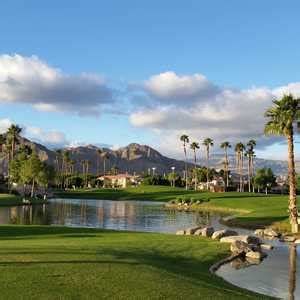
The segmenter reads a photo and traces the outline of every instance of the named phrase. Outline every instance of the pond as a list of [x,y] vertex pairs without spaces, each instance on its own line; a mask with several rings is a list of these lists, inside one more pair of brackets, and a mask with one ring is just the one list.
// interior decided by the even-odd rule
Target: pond
[[198,225],[212,225],[218,228],[221,226],[218,221],[221,215],[208,212],[191,213],[176,211],[172,211],[164,209],[164,203],[153,202],[149,201],[120,201],[98,200],[60,199],[52,199],[48,204],[31,206],[4,207],[0,207],[0,224],[23,224],[46,225],[59,225],[83,227],[90,227],[122,230],[152,232],[169,233],[173,233],[181,229]]
[[259,265],[255,265],[250,261],[238,259],[228,264],[221,266],[216,273],[227,281],[240,287],[271,296],[277,297],[283,299],[300,299],[300,277],[297,273],[297,263],[300,267],[300,249],[293,243],[289,244],[280,242],[278,240],[270,241],[267,240],[266,243],[273,244],[274,249],[270,251],[266,251],[268,257],[262,261]]

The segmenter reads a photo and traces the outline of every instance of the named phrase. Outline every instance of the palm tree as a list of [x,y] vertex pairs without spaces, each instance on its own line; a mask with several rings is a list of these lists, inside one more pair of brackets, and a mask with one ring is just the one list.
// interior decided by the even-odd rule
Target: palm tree
[[0,153],[3,153],[3,146],[5,145],[6,141],[6,139],[4,135],[2,134],[0,134]]
[[245,153],[245,155],[248,159],[248,191],[251,192],[251,179],[253,178],[254,174],[254,148],[256,145],[256,141],[252,139],[248,141],[247,146],[247,150]]
[[243,158],[245,147],[243,143],[242,142],[238,142],[235,147],[236,159],[236,169],[239,175],[239,184],[238,191],[241,192],[243,191]]
[[209,189],[209,164],[210,152],[210,148],[214,145],[213,141],[214,140],[210,138],[206,138],[203,142],[203,144],[206,148],[206,152],[207,166],[207,189]]
[[[4,146],[6,143],[6,139],[4,135],[2,134],[0,134],[0,153],[3,154],[4,152]],[[1,166],[1,171],[3,175],[4,172],[4,161],[5,161],[3,158]]]
[[97,149],[96,151],[97,157],[97,174],[99,177],[100,170],[99,172],[100,159],[103,152],[101,149]]
[[7,133],[7,140],[8,140],[11,147],[10,155],[10,159],[13,159],[14,157],[15,150],[16,148],[16,144],[17,144],[19,140],[19,136],[22,130],[22,128],[17,125],[13,124],[8,128]]
[[187,176],[187,159],[186,146],[189,142],[189,138],[188,135],[183,134],[180,138],[180,141],[184,142],[183,143],[183,147],[185,159],[185,176],[186,190],[188,189]]
[[199,143],[195,142],[192,142],[190,146],[191,150],[192,149],[194,153],[194,169],[195,175],[193,176],[195,176],[194,180],[195,186],[195,190],[197,190],[197,161],[196,150],[200,148]]
[[105,177],[106,173],[106,160],[109,160],[110,158],[110,156],[108,152],[104,152],[102,153],[103,163],[103,174]]
[[230,186],[229,185],[229,166],[228,153],[228,149],[231,148],[231,144],[227,141],[226,141],[222,143],[221,143],[220,147],[222,148],[220,149],[224,149],[224,155],[225,153],[224,161],[224,165],[225,169],[224,167],[226,182],[226,187]]
[[298,213],[297,209],[296,186],[295,164],[294,153],[294,130],[293,126],[300,118],[299,107],[300,99],[296,99],[291,94],[287,95],[284,95],[282,99],[276,100],[273,101],[273,105],[266,111],[265,116],[269,119],[265,126],[265,135],[275,135],[284,136],[287,138],[288,150],[288,167],[289,189],[289,203],[288,207],[289,209],[290,221],[292,228],[292,232],[298,232]]

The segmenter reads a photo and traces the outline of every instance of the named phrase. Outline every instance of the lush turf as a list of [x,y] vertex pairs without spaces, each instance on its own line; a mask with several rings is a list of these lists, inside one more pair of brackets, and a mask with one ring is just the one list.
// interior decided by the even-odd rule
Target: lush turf
[[[23,203],[23,199],[22,197],[11,194],[0,194],[0,206],[15,206],[24,205]],[[34,204],[44,203],[44,200],[40,199],[30,199],[31,203]]]
[[141,186],[137,188],[129,188],[121,190],[105,189],[83,190],[65,192],[58,195],[64,197],[90,199],[125,200],[139,200],[166,201],[172,200],[179,196],[190,196],[195,198],[200,197],[207,197],[211,200],[207,203],[205,203],[193,208],[198,209],[216,209],[230,212],[237,216],[236,220],[230,221],[236,225],[255,228],[260,226],[273,225],[282,229],[289,229],[288,222],[288,214],[287,210],[288,196],[269,195],[248,193],[226,192],[228,193],[206,193],[191,191],[186,191],[182,188],[173,188],[165,186]]
[[209,268],[212,264],[228,254],[228,245],[198,237],[160,234],[120,232],[87,229],[44,226],[0,226],[0,273],[1,299],[262,299],[263,297],[234,287],[209,272]]

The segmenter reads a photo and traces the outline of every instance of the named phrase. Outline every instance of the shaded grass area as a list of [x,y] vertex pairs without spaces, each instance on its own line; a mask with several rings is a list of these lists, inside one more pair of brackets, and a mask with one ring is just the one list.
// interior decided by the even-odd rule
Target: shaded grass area
[[203,238],[192,236],[179,236],[163,234],[120,232],[78,228],[72,228],[45,226],[15,226],[0,226],[0,237],[1,241],[0,256],[0,271],[1,298],[6,299],[38,299],[271,299],[234,287],[209,272],[209,267],[214,263],[228,254],[228,245]]
[[229,225],[233,225],[250,228],[255,228],[272,225],[281,230],[289,230],[287,206],[288,200],[288,195],[270,195],[247,193],[228,192],[224,193],[206,193],[202,192],[188,191],[182,188],[174,188],[166,186],[142,186],[134,188],[120,189],[115,190],[111,189],[100,189],[71,191],[57,194],[58,196],[66,198],[96,199],[117,200],[146,200],[167,202],[178,197],[210,198],[210,202],[192,206],[192,209],[204,209],[224,211],[236,215],[236,219],[230,221]]
[[[17,206],[24,205],[21,196],[17,196],[13,194],[0,194],[0,206]],[[30,200],[32,204],[37,204],[44,203],[46,202],[42,199],[30,199]]]

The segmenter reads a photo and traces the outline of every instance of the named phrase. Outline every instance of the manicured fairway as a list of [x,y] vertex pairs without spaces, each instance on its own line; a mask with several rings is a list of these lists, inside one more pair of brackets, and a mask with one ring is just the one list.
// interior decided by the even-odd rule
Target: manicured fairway
[[1,299],[267,299],[267,298],[233,287],[214,275],[209,273],[209,268],[212,264],[228,254],[228,245],[195,236],[180,236],[161,234],[119,232],[72,228],[45,226],[0,226],[0,273]]
[[60,193],[59,196],[72,198],[93,199],[122,200],[137,200],[168,201],[173,200],[180,196],[193,197],[195,198],[208,197],[210,201],[192,208],[197,209],[206,209],[227,211],[238,217],[233,221],[236,225],[257,228],[255,227],[274,225],[278,226],[282,229],[289,229],[287,208],[288,202],[288,195],[270,195],[247,193],[230,192],[222,193],[207,193],[191,191],[186,191],[182,188],[173,188],[165,186],[141,186],[137,188],[130,188],[122,190],[101,189],[72,191],[64,193]]

